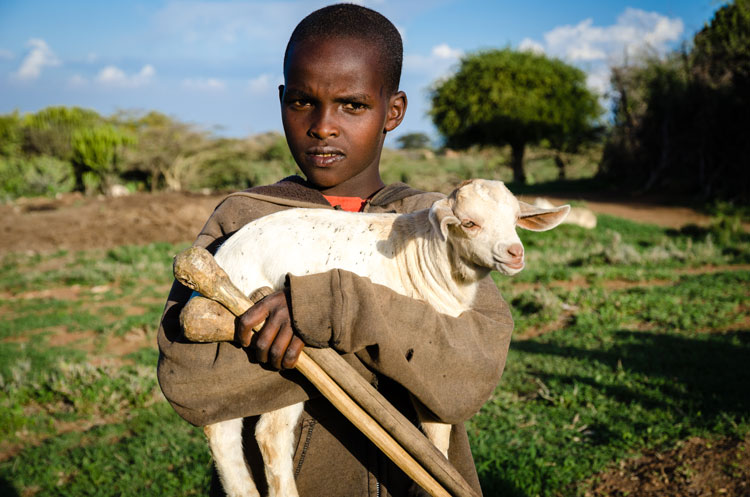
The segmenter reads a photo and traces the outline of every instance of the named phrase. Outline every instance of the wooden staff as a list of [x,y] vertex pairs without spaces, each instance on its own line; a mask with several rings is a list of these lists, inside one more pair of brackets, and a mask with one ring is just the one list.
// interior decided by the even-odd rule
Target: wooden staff
[[[476,493],[465,481],[457,471],[422,433],[398,411],[339,355],[332,349],[306,348],[301,354],[295,367],[346,417],[412,479],[434,497],[450,496],[465,497],[477,497]],[[186,286],[219,303],[237,317],[254,304],[232,284],[228,276],[205,249],[192,247],[178,255],[174,262],[174,276]],[[234,319],[202,298],[194,297],[185,308],[181,319],[188,338],[204,342],[234,340]]]

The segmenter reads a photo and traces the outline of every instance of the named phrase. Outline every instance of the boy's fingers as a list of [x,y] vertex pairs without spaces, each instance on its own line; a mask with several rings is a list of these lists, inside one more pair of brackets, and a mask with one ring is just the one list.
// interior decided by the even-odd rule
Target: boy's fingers
[[303,341],[299,338],[297,336],[293,336],[291,342],[287,348],[282,363],[282,367],[286,369],[291,369],[295,367],[305,345]]
[[[236,339],[244,347],[250,347],[255,351],[256,360],[262,363],[267,363],[277,369],[294,367],[304,346],[304,342],[294,335],[291,324],[289,305],[289,297],[285,291],[279,291],[267,296],[245,312],[236,320]],[[253,333],[253,328],[265,321],[258,333]]]
[[266,320],[270,312],[267,306],[263,305],[262,301],[249,309],[236,319],[236,339],[243,347],[247,347],[250,345],[253,338],[253,328],[265,320]]
[[280,324],[273,314],[270,314],[260,331],[253,336],[252,347],[255,351],[256,360],[262,363],[268,362],[270,350],[280,330]]
[[282,369],[282,362],[285,357],[288,348],[294,336],[292,329],[288,322],[282,324],[274,340],[270,347],[268,355],[268,361],[275,369]]

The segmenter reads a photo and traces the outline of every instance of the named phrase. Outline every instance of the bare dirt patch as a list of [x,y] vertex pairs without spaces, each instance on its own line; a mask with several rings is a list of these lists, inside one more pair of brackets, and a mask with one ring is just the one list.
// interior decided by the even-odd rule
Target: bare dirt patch
[[[24,252],[47,253],[62,249],[75,250],[94,248],[109,248],[126,244],[141,244],[158,241],[177,243],[193,240],[213,210],[226,194],[220,193],[205,195],[188,193],[166,192],[153,194],[140,193],[118,198],[88,197],[72,194],[56,199],[20,199],[13,203],[0,206],[0,254],[10,252]],[[690,224],[706,225],[709,221],[708,217],[688,207],[677,205],[660,205],[654,201],[623,199],[612,200],[588,196],[584,198],[589,208],[596,213],[603,213],[667,227],[677,228]],[[562,203],[570,199],[551,195],[553,203]]]
[[111,198],[64,196],[60,199],[35,199],[18,201],[14,204],[0,205],[0,253],[13,252],[25,252],[46,253],[62,249],[77,250],[96,248],[110,248],[127,244],[142,244],[156,241],[175,242],[192,241],[200,230],[210,214],[222,198],[223,194],[204,195],[184,193],[165,193],[151,194],[141,193],[123,197]]
[[750,495],[750,436],[743,439],[724,439],[712,441],[696,437],[683,441],[677,448],[666,452],[648,451],[639,458],[627,461],[621,461],[620,467],[600,474],[590,480],[591,488],[585,495],[589,497],[607,496],[612,497],[637,497],[746,496]]

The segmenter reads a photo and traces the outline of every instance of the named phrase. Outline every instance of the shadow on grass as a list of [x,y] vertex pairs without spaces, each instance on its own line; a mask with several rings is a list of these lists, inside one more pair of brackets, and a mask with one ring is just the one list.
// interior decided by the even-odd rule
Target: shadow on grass
[[509,481],[497,478],[490,474],[480,478],[480,483],[483,495],[490,497],[492,496],[513,497],[528,497],[527,493],[518,488]]
[[19,494],[13,485],[8,481],[0,476],[0,495],[7,497],[19,497]]
[[[746,366],[750,354],[750,330],[711,334],[694,337],[672,334],[662,334],[621,330],[613,333],[614,344],[606,350],[592,350],[533,341],[516,342],[513,346],[518,350],[535,354],[577,358],[604,364],[616,371],[620,364],[625,374],[630,376],[630,382],[603,384],[589,377],[578,376],[540,375],[549,377],[554,376],[564,381],[588,384],[626,406],[634,402],[651,409],[667,409],[677,413],[694,427],[711,428],[732,418],[747,418],[750,411],[750,395],[747,388],[750,383],[750,369]],[[608,443],[606,427],[600,427],[599,443]]]
[[513,182],[507,184],[508,188],[516,195],[537,195],[560,194],[580,194],[593,193],[598,194],[612,190],[612,185],[598,178],[585,178],[573,180],[559,180],[533,184],[524,184]]

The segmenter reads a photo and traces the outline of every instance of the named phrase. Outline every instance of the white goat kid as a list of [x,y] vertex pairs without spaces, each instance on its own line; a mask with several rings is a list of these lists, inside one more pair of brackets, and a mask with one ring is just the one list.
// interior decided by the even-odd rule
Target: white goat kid
[[[246,225],[225,242],[217,252],[216,259],[239,289],[248,294],[260,287],[282,288],[287,273],[299,275],[323,272],[335,268],[347,270],[368,278],[401,294],[430,303],[438,311],[454,317],[471,308],[479,281],[493,269],[510,276],[524,268],[523,246],[515,230],[516,226],[535,231],[551,230],[565,218],[570,207],[538,208],[518,201],[501,181],[473,180],[464,183],[448,197],[437,201],[428,209],[406,214],[358,214],[322,209],[286,210],[259,219]],[[264,462],[270,497],[293,497],[298,495],[292,466],[294,429],[303,409],[303,403],[261,415],[256,427],[255,434]],[[260,496],[245,464],[241,442],[242,418],[206,425],[205,431],[221,481],[229,497]],[[431,420],[419,403],[414,402],[423,429],[430,440],[447,456],[451,426]]]

